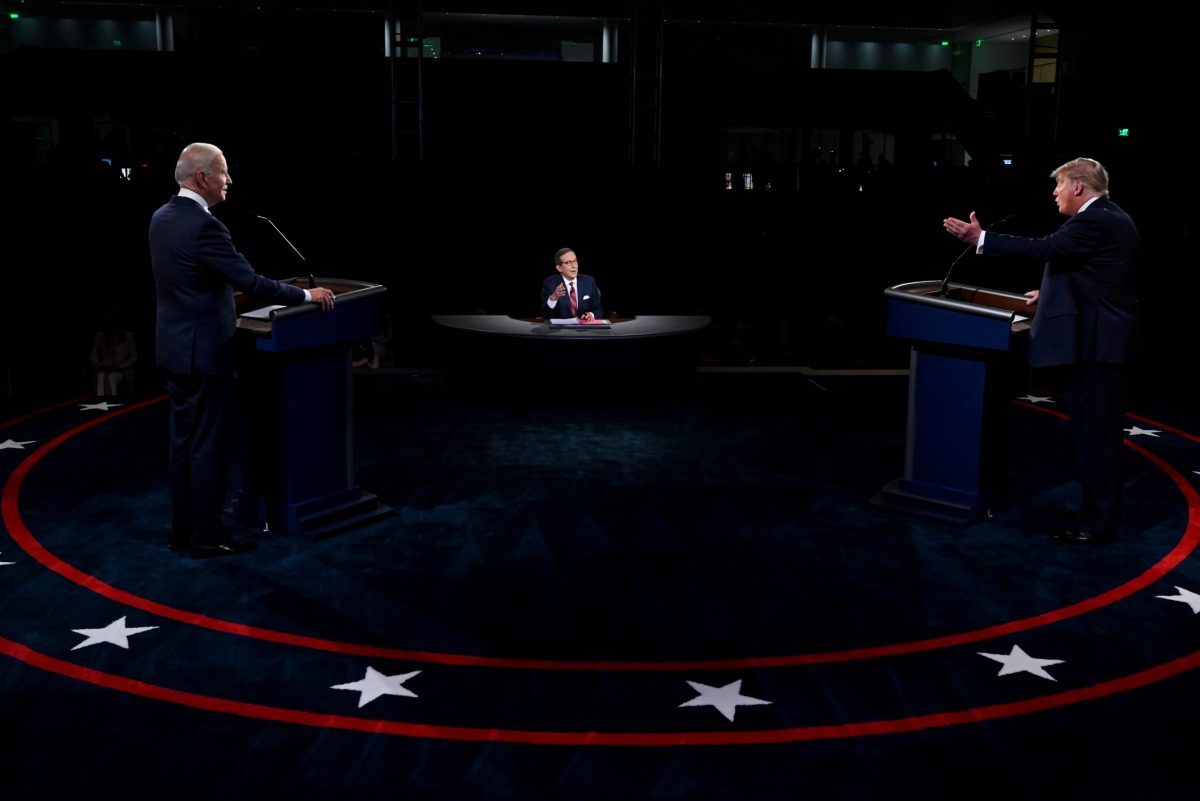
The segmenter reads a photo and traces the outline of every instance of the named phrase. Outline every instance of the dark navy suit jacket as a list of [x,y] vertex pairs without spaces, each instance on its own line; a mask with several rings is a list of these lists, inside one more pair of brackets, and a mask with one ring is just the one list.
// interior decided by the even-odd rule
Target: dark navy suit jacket
[[1037,309],[1031,328],[1029,363],[1034,367],[1081,363],[1112,364],[1128,362],[1136,354],[1140,343],[1135,282],[1135,271],[1140,251],[1140,236],[1131,218],[1111,200],[1100,196],[1085,210],[1072,216],[1054,234],[1038,239],[987,233],[982,250],[987,254],[1017,256],[1046,262]]
[[556,273],[544,280],[541,293],[542,305],[542,316],[546,318],[567,319],[591,311],[596,318],[604,317],[600,292],[594,279],[590,276],[581,273],[576,276],[577,314],[572,316],[569,297],[565,295],[559,299],[553,309],[549,308],[546,303],[549,296],[558,286],[566,283],[562,274]]
[[235,288],[267,304],[293,305],[304,301],[304,290],[259,275],[235,248],[225,225],[193,200],[176,195],[154,213],[149,230],[149,243],[157,296],[156,353],[158,367],[179,374],[213,375],[232,372],[234,365],[235,305],[233,296]]

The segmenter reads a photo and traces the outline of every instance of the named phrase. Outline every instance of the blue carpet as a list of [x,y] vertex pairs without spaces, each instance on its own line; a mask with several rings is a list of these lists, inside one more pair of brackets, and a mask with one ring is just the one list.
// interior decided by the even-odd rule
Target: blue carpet
[[[820,387],[798,376],[709,376],[688,393],[607,399],[531,398],[505,401],[454,392],[431,379],[359,375],[356,448],[359,481],[396,512],[372,525],[316,542],[255,531],[260,547],[248,556],[196,563],[166,550],[165,403],[91,411],[67,404],[0,428],[0,439],[30,443],[0,450],[6,531],[0,545],[0,670],[0,786],[7,797],[188,798],[540,798],[974,798],[1185,797],[1191,785],[1200,619],[1185,601],[1200,588],[1189,520],[1200,451],[1187,407],[1148,402],[1129,423],[1160,432],[1130,439],[1125,529],[1112,547],[1080,549],[1051,543],[1055,509],[1074,500],[1066,422],[1030,404],[1011,404],[1002,500],[992,518],[965,527],[904,517],[868,501],[903,465],[903,378],[823,379]],[[124,617],[127,644],[82,642]],[[1003,674],[1016,648],[1043,667]],[[91,419],[97,425],[53,441]]]

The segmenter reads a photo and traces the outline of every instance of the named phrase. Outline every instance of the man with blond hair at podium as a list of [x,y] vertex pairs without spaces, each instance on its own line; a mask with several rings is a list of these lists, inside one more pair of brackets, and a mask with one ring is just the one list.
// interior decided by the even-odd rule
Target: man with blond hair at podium
[[1053,196],[1060,212],[1069,218],[1051,235],[1038,239],[984,232],[973,211],[968,220],[946,218],[943,228],[964,242],[976,245],[976,253],[1021,257],[1046,263],[1041,288],[1025,294],[1038,305],[1031,329],[1029,360],[1032,367],[1064,367],[1068,375],[1068,400],[1082,490],[1082,502],[1078,510],[1063,510],[1068,527],[1054,535],[1055,541],[1078,544],[1102,544],[1115,539],[1121,510],[1121,462],[1125,405],[1127,401],[1128,365],[1139,348],[1139,326],[1134,276],[1141,249],[1139,232],[1128,214],[1109,198],[1109,175],[1097,160],[1079,157],[1056,168],[1050,176],[1056,181]]

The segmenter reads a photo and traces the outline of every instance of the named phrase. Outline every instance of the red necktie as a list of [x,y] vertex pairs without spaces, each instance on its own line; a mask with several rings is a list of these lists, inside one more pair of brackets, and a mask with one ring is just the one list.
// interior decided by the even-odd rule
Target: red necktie
[[569,295],[572,317],[576,317],[578,308],[577,298],[573,280],[569,285]]

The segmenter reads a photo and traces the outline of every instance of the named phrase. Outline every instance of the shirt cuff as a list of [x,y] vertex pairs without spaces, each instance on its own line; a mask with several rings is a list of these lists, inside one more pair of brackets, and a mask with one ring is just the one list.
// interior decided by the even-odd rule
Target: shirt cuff
[[310,291],[306,289],[302,289],[304,296],[304,302],[308,303],[312,301],[312,296]]
[[986,235],[986,231],[981,231],[979,238],[977,242],[976,251],[975,251],[977,255],[983,255],[984,240]]

